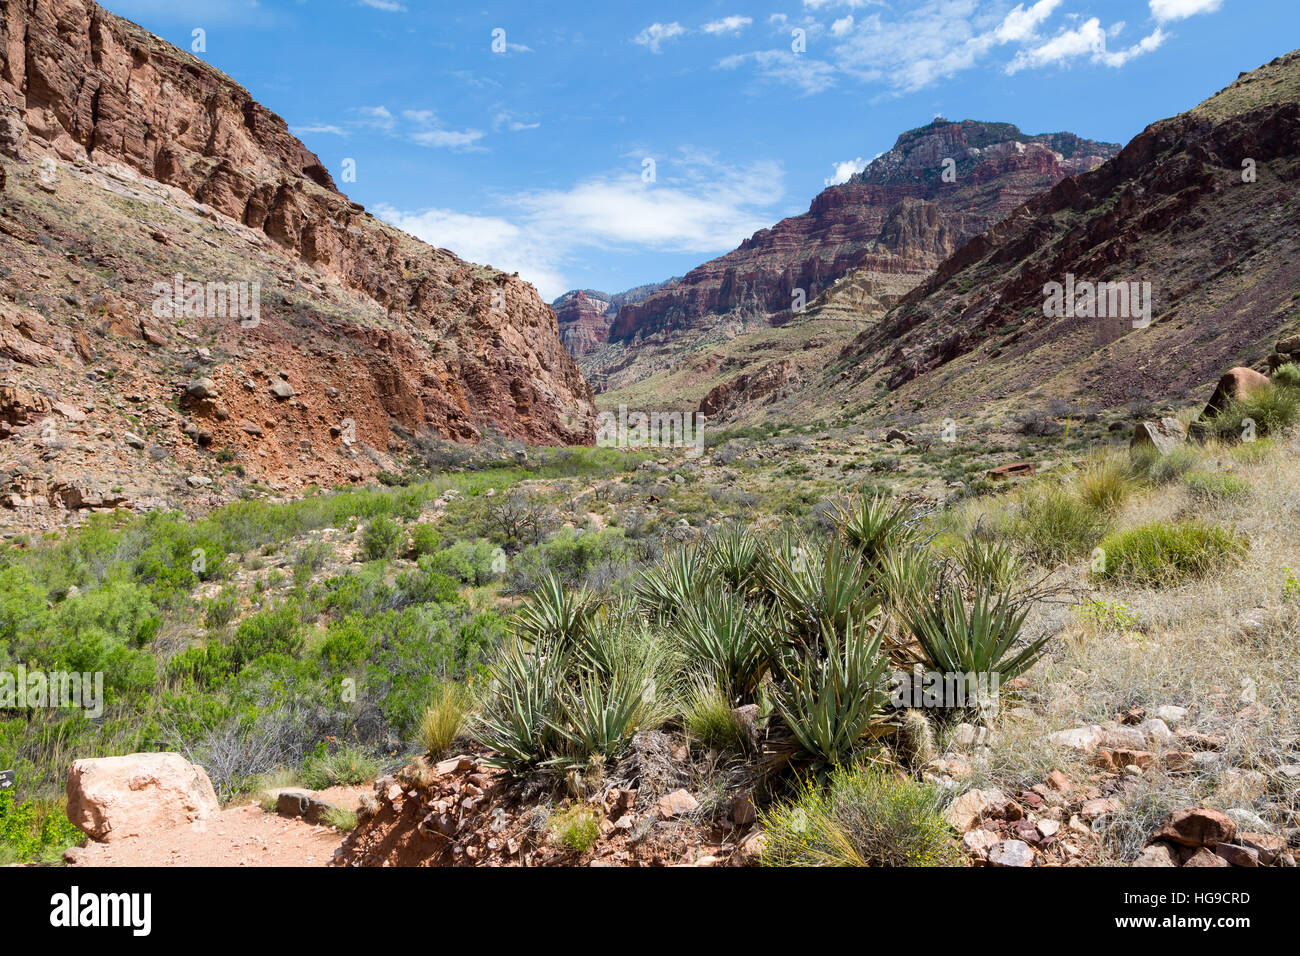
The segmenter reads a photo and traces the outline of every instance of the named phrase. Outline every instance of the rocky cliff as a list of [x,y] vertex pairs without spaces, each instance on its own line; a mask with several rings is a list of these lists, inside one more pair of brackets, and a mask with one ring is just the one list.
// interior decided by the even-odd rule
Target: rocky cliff
[[[1262,66],[1188,113],[1151,125],[1103,166],[1058,184],[958,250],[883,320],[868,327],[849,345],[827,379],[833,390],[874,394],[883,386],[905,407],[976,411],[989,401],[1031,395],[1065,398],[1093,408],[1199,392],[1234,364],[1265,368],[1274,343],[1300,327],[1300,208],[1295,199],[1300,176],[1300,52]],[[1149,318],[1137,314],[1133,295],[1127,313],[1116,315],[1109,292],[1106,310],[1084,306],[1086,283],[1134,291],[1151,306]],[[1066,314],[1047,314],[1047,291],[1053,283],[1076,290],[1077,307]]]
[[609,329],[622,306],[642,301],[654,292],[677,283],[678,279],[671,279],[664,282],[647,284],[613,295],[593,290],[572,290],[551,303],[556,313],[562,342],[575,358],[581,358],[595,352],[608,341]]
[[[902,135],[891,150],[845,184],[829,187],[815,198],[808,212],[759,231],[733,251],[694,269],[678,284],[621,310],[610,328],[610,339],[627,341],[713,325],[724,315],[769,316],[789,312],[797,289],[809,303],[855,266],[895,274],[925,274],[956,243],[981,231],[1036,194],[1073,174],[1095,167],[1115,153],[1117,147],[1064,133],[1028,137],[1011,124],[940,120]],[[904,203],[933,202],[932,224],[942,219],[944,236],[933,236],[930,247],[916,250],[903,243],[897,222]]]
[[[286,123],[224,74],[86,0],[4,0],[0,15],[0,232],[5,264],[0,283],[4,320],[0,381],[50,406],[64,405],[83,417],[62,420],[121,457],[129,474],[155,465],[122,444],[125,430],[190,469],[204,471],[215,448],[249,473],[291,484],[373,474],[420,436],[472,441],[488,429],[532,443],[586,443],[595,433],[590,391],[560,341],[554,314],[519,277],[468,263],[392,229],[340,194],[320,160],[288,132]],[[259,315],[234,314],[229,304],[241,289]],[[213,396],[196,399],[190,392],[196,378],[212,383]],[[22,457],[22,435],[10,435],[4,453]],[[114,404],[135,406],[125,420],[110,411]],[[45,419],[39,411],[9,417]],[[232,294],[214,301],[212,287]]]

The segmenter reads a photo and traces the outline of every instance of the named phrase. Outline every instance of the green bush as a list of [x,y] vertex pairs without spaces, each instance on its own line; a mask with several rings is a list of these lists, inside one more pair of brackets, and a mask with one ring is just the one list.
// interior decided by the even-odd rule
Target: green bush
[[793,802],[778,805],[761,815],[760,823],[768,839],[760,861],[766,866],[874,866],[897,867],[959,866],[963,858],[941,811],[941,795],[934,787],[915,783],[872,767],[836,768],[824,789],[809,780]]
[[478,586],[486,584],[495,576],[494,561],[498,549],[487,540],[480,538],[472,541],[457,541],[425,559],[422,563],[463,583]]
[[364,554],[371,560],[389,559],[395,556],[403,533],[401,526],[387,516],[380,516],[372,520],[365,528],[362,542]]
[[1227,406],[1207,420],[1206,424],[1211,434],[1230,441],[1242,440],[1251,441],[1257,436],[1274,436],[1286,431],[1300,419],[1300,389],[1274,382],[1254,390],[1244,397],[1230,401]]
[[553,815],[548,823],[548,828],[554,840],[563,847],[583,854],[595,845],[600,835],[600,815],[591,807],[584,804],[576,804],[566,810]]
[[1273,383],[1278,386],[1295,390],[1300,390],[1300,367],[1293,363],[1287,363],[1276,369],[1271,376]]
[[1110,536],[1100,544],[1100,553],[1094,557],[1093,576],[1098,579],[1136,586],[1156,587],[1172,584],[1187,578],[1203,577],[1239,561],[1249,550],[1248,540],[1233,531],[1194,520],[1184,520],[1173,523],[1155,522]]
[[1011,520],[1010,532],[1020,543],[1029,557],[1041,564],[1050,566],[1079,557],[1090,552],[1098,539],[1105,533],[1109,520],[1104,513],[1081,498],[1067,486],[1051,481],[1045,481],[1025,488],[1020,496],[1017,509]]
[[726,691],[717,684],[707,679],[698,679],[687,697],[682,721],[689,734],[706,746],[727,752],[743,752],[749,748],[748,732],[737,719],[734,707]]
[[380,761],[359,747],[343,746],[332,752],[313,757],[306,762],[303,769],[304,783],[312,790],[322,790],[337,786],[350,786],[372,782],[378,775],[381,768]]
[[439,686],[422,717],[419,730],[419,741],[426,751],[437,760],[443,757],[462,731],[471,701],[469,693],[462,684],[447,683]]
[[1251,487],[1249,483],[1233,475],[1219,472],[1191,471],[1184,476],[1184,482],[1194,497],[1207,500],[1223,500],[1243,498],[1250,494]]
[[236,630],[232,645],[233,657],[236,667],[241,667],[267,654],[297,655],[304,647],[304,629],[301,618],[301,608],[296,602],[287,601],[276,606],[256,613],[245,618]]
[[1151,445],[1142,446],[1130,452],[1130,473],[1137,480],[1150,485],[1162,485],[1177,481],[1186,473],[1197,466],[1200,455],[1196,448],[1188,444],[1176,446],[1164,455]]
[[57,863],[63,851],[69,847],[80,844],[85,835],[67,819],[62,801],[44,801],[28,800],[17,804],[13,790],[0,790],[0,866],[28,862],[52,864]]

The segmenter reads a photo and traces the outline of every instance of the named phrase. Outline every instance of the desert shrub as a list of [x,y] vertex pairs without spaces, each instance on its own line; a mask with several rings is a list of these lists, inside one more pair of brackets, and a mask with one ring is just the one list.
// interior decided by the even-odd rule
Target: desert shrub
[[626,566],[629,560],[629,549],[622,528],[613,527],[598,531],[585,531],[573,528],[562,528],[538,544],[526,548],[512,559],[506,588],[513,593],[525,593],[534,588],[549,573],[569,585],[581,584],[603,572],[608,575]]
[[324,753],[310,758],[303,767],[303,781],[312,790],[322,790],[337,786],[349,786],[370,782],[377,777],[381,768],[381,762],[361,748],[354,746],[342,746],[330,753]]
[[1278,435],[1290,428],[1300,417],[1300,390],[1273,382],[1254,390],[1244,397],[1230,401],[1223,409],[1205,421],[1210,433],[1224,440],[1252,440],[1257,436]]
[[1187,472],[1196,467],[1199,461],[1199,454],[1196,448],[1188,444],[1181,444],[1163,454],[1151,445],[1142,446],[1130,452],[1130,472],[1135,479],[1150,485],[1162,485],[1179,480]]
[[1024,488],[1010,523],[1010,531],[1031,559],[1043,565],[1054,565],[1087,554],[1106,530],[1108,519],[1103,513],[1072,492],[1070,488],[1055,482],[1046,481]]
[[354,829],[357,824],[357,816],[355,812],[344,808],[331,806],[323,813],[323,823],[345,833]]
[[30,862],[54,864],[65,849],[80,842],[85,835],[68,820],[61,801],[27,800],[17,803],[13,790],[0,790],[0,865]]
[[367,524],[362,536],[362,549],[367,558],[371,560],[389,559],[396,555],[402,533],[402,527],[387,516],[380,515]]
[[443,547],[443,540],[435,525],[428,523],[419,523],[413,526],[411,535],[413,552],[417,558],[436,553]]
[[742,752],[749,747],[748,733],[737,718],[734,707],[726,690],[713,681],[706,678],[697,678],[687,695],[683,716],[683,723],[689,734],[706,746],[728,752]]
[[238,615],[241,598],[240,589],[233,587],[226,587],[204,603],[204,624],[209,629],[219,629],[231,623]]
[[1288,363],[1279,367],[1273,372],[1271,377],[1274,384],[1280,387],[1296,390],[1300,390],[1300,367],[1293,363]]
[[1100,554],[1095,556],[1092,573],[1097,579],[1137,586],[1157,587],[1172,584],[1186,578],[1203,577],[1244,557],[1250,547],[1247,539],[1231,530],[1193,520],[1183,520],[1172,524],[1160,522],[1147,524],[1108,537],[1100,545]]
[[566,810],[552,815],[548,823],[548,828],[553,840],[564,848],[581,853],[585,852],[595,845],[600,835],[600,816],[594,808],[585,804],[575,804]]
[[446,683],[439,686],[421,719],[419,730],[419,741],[426,751],[436,759],[445,755],[463,728],[470,703],[470,695],[463,685]]
[[1112,513],[1118,511],[1129,497],[1134,489],[1134,482],[1130,471],[1123,459],[1116,456],[1094,457],[1080,469],[1075,478],[1075,486],[1082,501],[1090,507],[1102,513]]
[[466,584],[483,586],[494,577],[494,560],[497,550],[488,540],[480,538],[472,541],[465,540],[457,541],[422,560],[421,564],[430,567]]
[[301,619],[301,608],[295,601],[287,601],[271,608],[260,611],[245,618],[236,630],[232,645],[233,661],[237,669],[267,654],[295,655],[304,647],[304,630]]
[[1077,605],[1072,609],[1083,620],[1091,623],[1102,629],[1125,630],[1133,628],[1139,623],[1139,619],[1126,604],[1119,602],[1105,602],[1094,599],[1083,604]]
[[941,811],[941,795],[932,785],[922,785],[872,767],[837,768],[823,789],[810,779],[792,802],[779,804],[763,814],[760,821],[768,840],[760,861],[766,866],[871,866],[908,867],[961,865],[962,857]]
[[1184,482],[1194,497],[1206,500],[1223,500],[1243,498],[1250,494],[1251,487],[1249,483],[1242,479],[1228,473],[1199,471],[1189,471],[1184,477]]
[[[941,673],[986,676],[997,675],[1000,683],[1020,675],[1035,663],[1049,638],[1045,636],[1030,642],[1020,642],[1020,635],[1029,608],[1002,592],[993,591],[987,585],[975,588],[973,599],[968,603],[961,588],[951,584],[930,602],[904,610],[902,619],[924,654],[930,671]],[[986,702],[966,700],[967,706]]]

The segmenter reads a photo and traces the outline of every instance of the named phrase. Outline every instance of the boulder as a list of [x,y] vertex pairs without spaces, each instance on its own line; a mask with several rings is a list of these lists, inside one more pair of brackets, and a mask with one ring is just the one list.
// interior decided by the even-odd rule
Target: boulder
[[219,807],[215,791],[204,769],[173,753],[138,753],[125,756],[76,760],[69,768],[66,787],[68,819],[95,840],[107,842],[190,824],[218,811]]
[[306,789],[289,788],[276,792],[276,812],[281,816],[301,819],[312,824],[321,823],[329,811],[337,809],[335,805],[323,800],[315,793]]
[[1254,391],[1269,384],[1271,380],[1265,375],[1247,367],[1236,367],[1227,372],[1220,380],[1212,396],[1201,415],[1205,419],[1226,408],[1231,401],[1244,398]]
[[958,796],[946,810],[945,817],[948,823],[956,830],[963,833],[971,828],[986,814],[994,810],[1004,807],[1010,802],[1008,797],[999,790],[993,789],[986,790],[974,789]]
[[1166,817],[1152,839],[1162,840],[1188,847],[1214,847],[1221,843],[1231,843],[1237,833],[1237,824],[1227,814],[1207,808],[1190,808],[1176,811]]
[[689,792],[683,789],[678,789],[660,798],[658,802],[658,809],[661,816],[666,819],[691,813],[698,808],[699,803]]
[[999,867],[1032,867],[1034,860],[1034,850],[1026,843],[1019,840],[1006,840],[992,846],[988,851],[988,862],[990,866]]
[[1179,866],[1178,854],[1169,844],[1162,842],[1156,842],[1144,848],[1132,865],[1141,868],[1166,868]]
[[1176,447],[1186,442],[1187,436],[1186,430],[1177,419],[1166,417],[1158,420],[1138,423],[1130,447],[1134,449],[1153,447],[1162,455],[1167,454]]

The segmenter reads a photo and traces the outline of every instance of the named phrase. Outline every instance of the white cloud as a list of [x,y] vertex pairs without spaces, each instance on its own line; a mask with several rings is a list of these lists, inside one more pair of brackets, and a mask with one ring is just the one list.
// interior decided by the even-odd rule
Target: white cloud
[[851,32],[854,25],[854,18],[851,14],[841,18],[837,19],[832,23],[831,32],[834,36],[843,36]]
[[541,122],[526,122],[518,118],[515,114],[508,111],[499,111],[493,119],[493,129],[497,131],[504,129],[512,131],[523,131],[536,129],[541,126]]
[[440,122],[434,111],[426,109],[408,109],[401,112],[401,121],[384,105],[359,107],[354,111],[358,117],[354,125],[364,128],[377,130],[386,134],[403,137],[419,145],[434,148],[449,148],[457,150],[472,150],[484,135],[482,131],[474,129],[459,131],[447,129]]
[[747,62],[754,62],[762,76],[800,88],[805,94],[818,93],[834,85],[834,67],[829,63],[786,50],[768,50],[729,56],[721,60],[718,65],[721,69],[735,69]]
[[783,172],[778,164],[764,161],[738,167],[721,164],[709,155],[684,150],[676,157],[658,162],[658,183],[642,182],[639,162],[635,171],[590,178],[565,189],[513,193],[499,198],[506,211],[498,215],[473,216],[442,209],[407,212],[381,205],[375,212],[384,220],[436,246],[446,247],[465,259],[520,273],[549,301],[572,287],[565,273],[568,265],[590,255],[577,256],[579,247],[651,249],[708,256],[730,250],[754,232],[771,224],[774,206],[784,197]]
[[396,125],[396,120],[390,111],[383,105],[375,106],[360,107],[355,111],[360,117],[360,125],[376,128],[390,132]]
[[1062,0],[1039,0],[1027,9],[1022,3],[1010,12],[994,33],[999,42],[1023,42],[1035,36],[1037,27],[1059,6]]
[[1160,23],[1184,19],[1198,14],[1218,12],[1222,5],[1222,0],[1149,0],[1149,4],[1152,15]]
[[667,24],[655,23],[644,29],[634,38],[634,42],[647,47],[654,53],[660,53],[662,43],[685,34],[687,30],[675,21]]
[[850,160],[833,163],[834,172],[833,176],[824,180],[825,186],[839,185],[845,183],[854,175],[861,172],[869,165],[869,161],[865,160],[861,157]]
[[312,125],[296,126],[290,127],[290,131],[296,136],[310,135],[315,134],[327,134],[345,137],[348,135],[346,130],[336,125],[324,124],[310,124]]
[[825,8],[842,7],[852,9],[858,9],[870,6],[886,6],[884,0],[803,0],[803,6],[814,11]]
[[714,35],[737,33],[754,22],[749,16],[732,15],[707,23],[701,28],[704,33]]
[[493,266],[507,272],[516,272],[536,286],[544,299],[550,301],[569,289],[569,284],[561,272],[556,269],[552,250],[533,240],[518,226],[501,217],[468,215],[445,209],[430,209],[418,212],[404,212],[389,205],[379,205],[373,210],[379,218],[434,246],[448,249],[467,261]]
[[1117,68],[1122,66],[1136,57],[1159,48],[1168,36],[1159,28],[1136,44],[1123,50],[1111,51],[1107,45],[1108,32],[1101,27],[1099,19],[1094,17],[1087,20],[1075,28],[1067,30],[1039,45],[1020,51],[1005,69],[1009,75],[1025,69],[1052,66],[1064,67],[1073,61],[1085,57],[1091,62]]
[[360,0],[361,4],[368,7],[387,12],[407,12],[407,8],[400,3],[393,0]]

